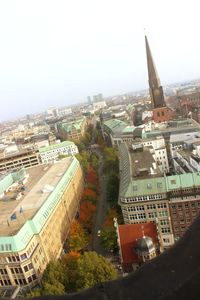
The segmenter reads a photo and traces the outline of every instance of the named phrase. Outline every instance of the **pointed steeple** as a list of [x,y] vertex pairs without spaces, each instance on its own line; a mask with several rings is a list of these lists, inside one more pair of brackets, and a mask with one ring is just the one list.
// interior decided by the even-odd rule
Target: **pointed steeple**
[[150,92],[153,108],[161,107],[166,106],[164,98],[162,86],[161,87],[160,81],[154,62],[151,51],[149,45],[148,40],[146,34],[145,37],[145,43],[146,47],[147,63],[148,70],[149,86]]

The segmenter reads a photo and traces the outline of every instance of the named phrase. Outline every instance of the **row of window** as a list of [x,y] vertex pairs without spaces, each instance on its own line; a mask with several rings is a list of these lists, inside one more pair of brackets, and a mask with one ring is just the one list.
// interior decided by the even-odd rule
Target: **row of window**
[[192,207],[197,207],[195,206],[200,207],[200,202],[189,202],[191,203],[186,203],[178,204],[174,205],[176,204],[171,205],[171,208],[174,210],[182,208],[181,209]]
[[169,227],[165,227],[167,228],[161,228],[161,232],[164,233],[170,233],[171,232]]
[[[148,204],[146,207],[148,210],[151,209],[156,209],[156,207],[159,209],[168,207],[166,205],[166,203],[160,203],[158,204]],[[129,212],[134,211],[140,211],[145,210],[145,207],[144,205],[139,205],[141,206],[132,206],[127,208]]]
[[164,196],[158,194],[156,195],[143,196],[132,198],[121,198],[120,200],[125,203],[139,202],[142,201],[153,200],[162,199],[163,197]]
[[[161,218],[163,217],[167,217],[168,216],[168,212],[166,211],[159,211],[157,215],[157,212],[152,212],[148,213],[148,217],[151,218],[156,218],[157,216]],[[129,216],[130,220],[145,219],[146,219],[146,214],[144,213],[140,213],[136,214],[130,214]]]

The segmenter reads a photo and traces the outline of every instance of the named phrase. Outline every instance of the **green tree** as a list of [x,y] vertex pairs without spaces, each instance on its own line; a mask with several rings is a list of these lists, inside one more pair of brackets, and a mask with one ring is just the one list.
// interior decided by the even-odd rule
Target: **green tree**
[[79,161],[81,165],[84,172],[84,174],[86,174],[89,167],[89,157],[90,157],[88,152],[86,151],[82,151],[82,152],[76,155],[76,157]]
[[79,280],[77,282],[77,286],[78,290],[80,290],[88,288],[98,283],[107,281],[112,280],[117,278],[117,273],[115,269],[110,262],[109,262],[103,257],[95,252],[86,252],[79,258],[78,263],[78,272],[80,276]]
[[111,204],[112,205],[116,206],[118,201],[119,185],[119,179],[116,173],[112,172],[108,175],[107,192],[107,199]]
[[64,286],[65,278],[64,269],[62,265],[59,261],[50,261],[47,266],[44,272],[42,280],[42,295],[60,295],[64,294],[64,290],[65,290]]
[[78,260],[80,256],[80,253],[71,251],[63,256],[62,259],[61,263],[62,263],[64,267],[65,279],[65,291],[68,293],[76,292],[77,288],[77,282],[80,277],[77,269],[78,265]]
[[92,153],[90,157],[90,161],[93,168],[96,170],[98,169],[99,161],[98,156],[94,153]]
[[108,227],[103,229],[101,232],[101,238],[100,236],[101,243],[104,249],[108,251],[111,251],[115,253],[119,251],[118,250],[117,237],[116,230],[113,225],[112,227]]
[[118,167],[119,169],[118,162],[118,157],[117,152],[115,148],[111,148],[105,147],[103,151],[103,153],[105,161],[105,172],[109,173],[109,172],[113,171],[111,172],[117,172],[118,174]]
[[43,290],[42,294],[45,295],[61,295],[65,294],[65,288],[63,284],[56,280],[55,280],[54,284],[47,282],[45,282],[43,286]]
[[42,295],[42,290],[38,288],[37,288],[33,290],[30,291],[32,292],[28,292],[26,295],[26,298],[29,298],[38,297]]

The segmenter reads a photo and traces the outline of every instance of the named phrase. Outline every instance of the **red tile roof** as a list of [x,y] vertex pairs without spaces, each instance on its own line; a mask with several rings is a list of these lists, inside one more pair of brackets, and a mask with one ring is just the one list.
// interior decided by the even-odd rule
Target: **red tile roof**
[[141,238],[143,236],[143,232],[144,230],[144,235],[152,238],[155,246],[158,242],[156,226],[154,223],[141,223],[139,224],[135,224],[119,225],[118,229],[119,231],[120,242],[122,254],[123,263],[126,264],[135,263],[139,262],[138,256],[134,250],[134,248],[137,242],[137,239]]

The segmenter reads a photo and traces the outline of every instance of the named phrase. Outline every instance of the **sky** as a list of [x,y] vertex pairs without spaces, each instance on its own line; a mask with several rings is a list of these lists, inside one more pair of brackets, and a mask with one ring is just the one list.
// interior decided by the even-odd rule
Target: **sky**
[[194,0],[105,0],[0,0],[0,121],[46,110],[49,106],[65,106],[86,101],[87,96],[102,93],[105,97],[148,88],[148,84],[144,35],[144,27],[146,32],[162,85],[193,79],[200,78],[200,51],[199,22],[200,0]]

